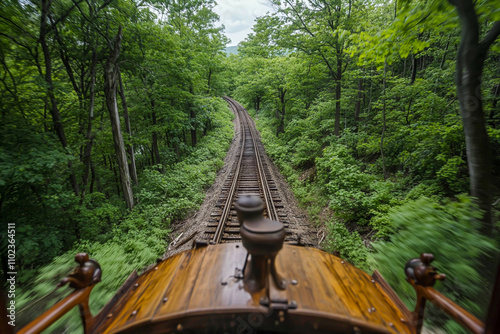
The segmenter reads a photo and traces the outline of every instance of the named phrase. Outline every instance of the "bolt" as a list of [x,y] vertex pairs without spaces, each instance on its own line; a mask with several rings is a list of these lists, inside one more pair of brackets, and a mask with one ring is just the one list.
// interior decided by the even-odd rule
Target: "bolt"
[[183,329],[183,325],[179,323],[177,326],[177,330],[180,331],[184,330]]
[[133,286],[137,288],[139,285],[139,283],[137,283]]
[[299,282],[295,279],[292,279],[291,284],[293,285],[297,285],[298,283]]
[[130,314],[133,316],[135,316],[137,314],[137,310],[135,310]]
[[168,298],[166,297],[162,299],[164,300],[163,301],[164,303],[168,301]]
[[110,314],[107,315],[107,318],[110,318],[114,315],[110,313]]

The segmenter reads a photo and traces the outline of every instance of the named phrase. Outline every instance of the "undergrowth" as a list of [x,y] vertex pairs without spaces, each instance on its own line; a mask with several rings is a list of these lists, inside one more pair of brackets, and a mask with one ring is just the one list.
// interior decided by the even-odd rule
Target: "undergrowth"
[[[96,285],[91,294],[90,301],[91,311],[95,314],[109,301],[130,274],[135,270],[141,270],[152,263],[165,252],[168,242],[169,228],[171,221],[184,218],[188,212],[197,209],[202,202],[206,188],[212,184],[218,171],[223,165],[223,161],[234,134],[231,120],[235,117],[222,101],[212,120],[213,130],[203,137],[189,155],[180,162],[171,166],[156,166],[145,171],[141,176],[142,186],[138,195],[138,205],[128,215],[121,212],[109,202],[88,207],[88,218],[96,221],[83,232],[88,238],[75,245],[72,250],[56,258],[49,264],[39,269],[33,283],[24,287],[16,301],[20,318],[20,327],[42,311],[54,304],[55,300],[69,293],[69,287],[54,291],[57,281],[65,277],[74,265],[74,255],[79,252],[86,252],[100,263],[102,270],[102,282]],[[82,332],[78,311],[75,309],[49,328],[48,332],[63,332],[67,333]],[[100,235],[102,224],[113,222],[111,231]],[[97,193],[93,193],[94,200],[103,197]]]
[[[300,204],[308,211],[310,220],[316,223],[326,233],[321,246],[327,251],[339,256],[364,270],[378,269],[411,310],[415,299],[413,288],[405,280],[404,267],[407,260],[418,257],[423,252],[434,252],[436,268],[451,278],[436,287],[450,298],[481,317],[484,310],[483,300],[489,295],[486,278],[479,273],[488,271],[487,264],[498,251],[498,244],[493,236],[486,236],[479,231],[481,213],[470,198],[464,195],[450,195],[450,188],[462,192],[464,185],[463,179],[453,182],[460,160],[452,157],[435,173],[436,177],[423,178],[407,173],[397,172],[383,176],[380,159],[363,160],[360,151],[366,143],[363,134],[357,134],[347,131],[340,137],[317,136],[314,146],[309,138],[315,127],[302,127],[296,119],[290,123],[283,133],[276,137],[274,119],[263,110],[257,123],[266,151],[287,179]],[[461,333],[459,326],[441,313],[431,310],[426,318],[431,325],[443,328],[448,332]]]

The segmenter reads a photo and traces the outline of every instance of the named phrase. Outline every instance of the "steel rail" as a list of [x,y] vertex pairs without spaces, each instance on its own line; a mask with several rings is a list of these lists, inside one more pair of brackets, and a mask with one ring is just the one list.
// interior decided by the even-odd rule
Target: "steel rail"
[[[239,184],[242,171],[243,160],[245,155],[245,149],[246,143],[250,138],[253,149],[252,159],[254,159],[258,186],[269,218],[274,220],[278,220],[278,213],[274,203],[271,191],[268,182],[258,143],[258,135],[256,130],[252,125],[252,121],[249,115],[239,103],[228,97],[223,98],[230,106],[233,111],[238,116],[242,131],[240,153],[234,171],[227,197],[222,207],[222,211],[213,236],[210,240],[210,244],[218,244],[224,240],[224,235],[233,202],[235,198]],[[246,132],[248,129],[248,135]]]
[[[250,131],[254,149],[257,166],[258,177],[261,187],[263,194],[264,199],[264,203],[266,207],[269,218],[273,220],[278,220],[278,213],[273,201],[271,191],[268,184],[265,172],[263,163],[260,155],[260,151],[257,138],[258,138],[257,131],[251,125],[251,119],[247,112],[240,111],[240,117],[244,118],[247,124]],[[226,101],[230,101],[231,104],[239,111],[238,104],[237,102],[227,97]]]
[[[228,195],[227,200],[225,205],[215,232],[214,236],[210,242],[211,244],[215,244],[220,243],[221,236],[224,230],[225,224],[229,215],[234,195],[238,182],[241,169],[244,152],[244,146],[246,138],[245,131],[242,131],[242,142],[240,154],[238,160],[231,185]],[[237,107],[229,98],[224,98],[225,100],[233,105],[236,112],[238,112]],[[239,116],[239,120],[243,129],[242,119],[240,114]]]
[[[250,126],[250,131],[252,134],[252,140],[254,145],[254,149],[257,162],[257,166],[260,182],[261,183],[264,197],[264,202],[267,208],[268,215],[270,219],[278,221],[278,214],[272,198],[271,189],[270,191],[265,172],[264,167],[260,155],[260,150],[257,144],[257,134],[255,129]],[[250,124],[250,116],[246,113],[244,113],[247,120]]]

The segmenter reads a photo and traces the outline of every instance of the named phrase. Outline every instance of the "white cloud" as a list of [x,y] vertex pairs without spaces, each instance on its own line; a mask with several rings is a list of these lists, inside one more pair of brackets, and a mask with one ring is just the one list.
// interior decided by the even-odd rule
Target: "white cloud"
[[217,0],[218,5],[213,9],[220,17],[220,21],[225,27],[225,33],[227,37],[231,39],[230,46],[236,45],[240,42],[245,39],[248,34],[252,32],[251,28],[253,27],[255,18],[264,15],[268,12],[272,12],[272,7],[267,2],[267,0]]

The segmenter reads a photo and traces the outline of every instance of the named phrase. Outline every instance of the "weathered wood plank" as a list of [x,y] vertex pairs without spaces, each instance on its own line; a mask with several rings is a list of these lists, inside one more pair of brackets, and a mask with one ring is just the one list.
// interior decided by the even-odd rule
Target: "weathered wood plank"
[[153,269],[141,275],[137,281],[138,285],[130,295],[125,305],[118,314],[113,314],[114,320],[104,333],[109,333],[108,329],[119,328],[137,322],[144,322],[149,321],[161,300],[165,290],[168,288],[172,279],[178,271],[182,271],[179,267],[188,253],[181,253],[158,264],[157,270]]
[[[203,328],[204,324],[192,324],[189,319],[205,319],[211,323],[229,328],[235,324],[233,320],[226,322],[231,313],[235,317],[240,315],[248,321],[252,314],[259,314],[264,321],[263,326],[268,322],[274,325],[280,318],[277,312],[270,312],[258,301],[267,294],[266,288],[253,294],[246,290],[242,279],[234,278],[236,268],[242,269],[247,253],[240,243],[209,246],[181,253],[159,264],[158,269],[145,273],[138,278],[139,287],[129,294],[125,304],[117,314],[105,333],[115,333],[121,331],[132,333],[148,328],[172,328],[176,321],[182,321],[186,325]],[[325,330],[357,327],[368,332],[413,333],[405,323],[407,315],[403,314],[378,283],[372,281],[372,277],[339,258],[316,249],[285,245],[276,258],[277,270],[288,282],[285,294],[288,301],[295,301],[298,308],[288,311],[290,317],[285,316],[281,328],[297,329],[292,326],[301,323],[304,329],[318,325]]]
[[[197,280],[202,280],[205,278],[201,268],[204,260],[209,252],[207,248],[200,248],[184,253],[185,257],[181,263],[177,272],[171,283],[161,297],[161,299],[167,298],[167,301],[159,304],[155,311],[155,317],[171,313],[184,312],[187,308],[193,291],[193,287]],[[208,294],[209,290],[204,292]]]
[[247,252],[243,246],[239,243],[208,246],[206,259],[202,265],[203,279],[197,281],[193,289],[193,294],[189,304],[189,309],[207,309],[221,307],[247,307],[251,305],[258,306],[258,299],[252,302],[252,295],[243,289],[241,280],[234,279],[235,268],[243,269],[244,264]]

